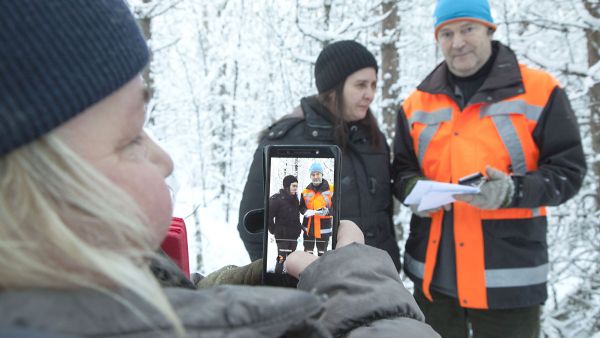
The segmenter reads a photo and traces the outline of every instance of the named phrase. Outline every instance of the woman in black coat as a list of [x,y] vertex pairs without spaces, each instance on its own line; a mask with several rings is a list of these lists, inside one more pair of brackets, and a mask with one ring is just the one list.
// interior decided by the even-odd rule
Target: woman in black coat
[[342,150],[341,188],[339,189],[341,201],[340,212],[342,219],[352,220],[361,226],[367,244],[387,251],[398,269],[400,269],[399,250],[395,237],[395,232],[392,220],[393,209],[390,174],[390,154],[388,145],[369,107],[374,98],[375,92],[378,66],[374,56],[362,45],[353,41],[340,41],[329,45],[320,53],[315,65],[315,80],[319,95],[303,98],[298,108],[272,125],[263,136],[255,153],[243,194],[240,206],[240,219],[238,230],[252,260],[260,258],[262,253],[262,234],[246,228],[243,223],[244,215],[250,210],[262,208],[263,184],[262,152],[265,145],[274,144],[337,144]]
[[287,256],[296,250],[297,245],[297,241],[302,229],[299,219],[299,201],[297,196],[298,182],[297,178],[292,175],[288,175],[283,180],[283,188],[277,193],[270,197],[269,204],[268,231],[275,236],[278,252],[277,261],[275,269],[275,273],[281,273],[283,269],[283,264]]

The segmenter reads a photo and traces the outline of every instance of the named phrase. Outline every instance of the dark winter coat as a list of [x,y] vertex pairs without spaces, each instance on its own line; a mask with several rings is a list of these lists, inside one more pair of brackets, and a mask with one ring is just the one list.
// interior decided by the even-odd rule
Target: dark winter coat
[[[292,337],[315,338],[341,336],[353,338],[366,337],[439,337],[424,321],[424,317],[412,297],[403,286],[390,259],[383,251],[359,244],[351,244],[338,250],[328,252],[306,268],[300,276],[298,290],[289,288],[237,286],[221,286],[200,290],[165,288],[165,293],[190,337],[217,337],[246,338]],[[0,327],[18,327],[72,336],[136,338],[175,337],[169,324],[162,315],[128,291],[119,292],[122,297],[146,316],[146,321],[141,320],[124,304],[100,292],[90,290],[22,289],[0,292]],[[372,273],[355,273],[366,266]]]
[[[546,237],[547,223],[545,215],[535,214],[531,217],[490,217],[488,213],[481,212],[481,230],[485,275],[487,304],[490,309],[514,308],[539,305],[547,299],[546,285],[548,258]],[[576,119],[564,90],[556,85],[550,92],[546,105],[539,108],[539,118],[530,135],[522,135],[540,151],[536,169],[522,173],[516,172],[512,162],[509,168],[515,187],[515,196],[507,208],[517,210],[559,205],[575,195],[581,186],[586,170],[586,165]],[[456,252],[463,244],[453,227],[466,227],[456,216],[457,212],[443,212],[441,239],[439,243],[431,239],[432,219],[413,215],[410,225],[410,233],[406,243],[404,270],[417,287],[421,287],[424,277],[424,262],[430,245],[439,245],[431,289],[456,297],[457,279],[469,280],[468,274],[457,276]],[[462,110],[449,121],[429,121],[429,129],[434,140],[442,123],[452,123],[463,118],[466,110],[471,107],[483,110],[492,107],[500,107],[493,113],[516,118],[530,112],[522,109],[509,110],[510,105],[501,105],[509,99],[530,94],[536,87],[526,88],[522,71],[513,52],[507,47],[494,41],[494,49],[498,51],[490,72],[483,84]],[[394,163],[395,195],[403,201],[409,190],[406,185],[417,176],[424,176],[411,136],[415,123],[409,123],[403,109],[398,115],[398,127],[394,143]],[[448,69],[444,61],[417,88],[418,92],[431,97],[449,97],[458,108],[462,107],[454,89],[448,82]],[[527,70],[530,76],[549,78],[544,72]],[[488,149],[481,147],[481,151],[490,151],[489,156],[495,156],[505,149]],[[468,162],[468,158],[452,157],[452,162],[458,164]],[[427,161],[432,167],[445,165],[434,160]],[[468,137],[466,132],[457,133],[453,136]],[[461,295],[461,304],[466,307],[465,296]],[[446,147],[445,142],[439,141],[435,145]],[[490,116],[483,116],[477,121],[482,121]]]
[[276,239],[297,239],[301,232],[299,202],[296,195],[291,195],[289,191],[282,189],[277,193],[270,197],[269,202],[269,208],[270,214],[268,228],[270,233],[274,235]]
[[[351,220],[360,226],[365,236],[366,244],[385,250],[389,253],[397,268],[400,269],[399,249],[396,241],[394,226],[392,220],[393,207],[390,174],[390,155],[388,146],[383,134],[379,133],[379,148],[374,150],[368,137],[370,133],[358,124],[349,125],[348,147],[342,154],[341,187],[334,187],[341,201],[340,212],[341,219]],[[301,99],[301,107],[271,126],[256,150],[241,200],[238,229],[252,260],[260,258],[262,254],[262,232],[253,233],[243,226],[243,217],[250,210],[262,208],[263,180],[262,152],[265,145],[274,144],[334,144],[334,132],[331,117],[325,116],[326,109],[312,97]]]

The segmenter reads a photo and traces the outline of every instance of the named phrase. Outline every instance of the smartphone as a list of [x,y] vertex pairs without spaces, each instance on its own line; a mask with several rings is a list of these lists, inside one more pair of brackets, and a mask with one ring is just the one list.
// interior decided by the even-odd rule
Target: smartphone
[[265,210],[263,248],[263,284],[268,285],[296,287],[297,280],[286,273],[284,263],[288,255],[297,250],[304,251],[319,256],[335,247],[339,222],[340,196],[336,189],[340,188],[341,152],[336,145],[272,145],[265,147],[263,155],[265,172],[264,202]]
[[458,184],[463,185],[479,188],[480,188],[483,183],[485,183],[486,179],[486,178],[483,174],[479,172],[476,172],[469,175],[463,177],[458,180]]

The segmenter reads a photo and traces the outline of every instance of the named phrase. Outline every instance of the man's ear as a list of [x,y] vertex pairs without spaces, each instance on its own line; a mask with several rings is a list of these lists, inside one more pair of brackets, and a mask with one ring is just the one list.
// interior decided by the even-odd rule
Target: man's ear
[[492,37],[495,31],[493,28],[489,27],[488,28],[488,36]]

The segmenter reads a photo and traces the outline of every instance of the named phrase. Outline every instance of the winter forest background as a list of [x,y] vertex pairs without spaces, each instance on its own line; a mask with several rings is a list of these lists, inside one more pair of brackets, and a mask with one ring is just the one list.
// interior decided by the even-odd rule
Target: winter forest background
[[[192,269],[207,273],[227,264],[244,264],[250,262],[236,231],[239,202],[260,131],[297,106],[301,97],[314,94],[313,64],[320,50],[329,42],[342,39],[354,39],[366,45],[376,56],[380,64],[378,94],[372,108],[389,140],[393,139],[395,112],[402,101],[444,56],[436,47],[432,29],[435,0],[129,0],[153,51],[153,59],[145,78],[148,88],[148,129],[173,156],[176,167],[171,183],[176,200],[175,216],[184,217],[188,226]],[[579,194],[565,205],[550,209],[549,240],[551,260],[549,295],[543,314],[543,333],[549,337],[600,337],[600,0],[492,0],[492,13],[498,26],[495,38],[510,46],[522,62],[548,71],[556,76],[568,93],[580,124],[589,168],[585,183]],[[401,249],[406,238],[409,210],[398,205],[395,219]]]

